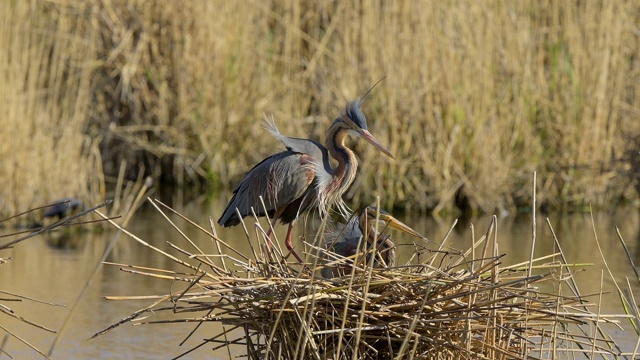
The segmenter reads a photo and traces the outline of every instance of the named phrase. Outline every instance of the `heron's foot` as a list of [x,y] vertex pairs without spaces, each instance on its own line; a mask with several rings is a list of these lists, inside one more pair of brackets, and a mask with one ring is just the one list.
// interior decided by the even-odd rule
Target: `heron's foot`
[[297,260],[300,264],[304,264],[304,260],[300,257],[290,244],[286,244],[288,249],[290,252]]
[[285,245],[292,255],[297,259],[299,263],[304,264],[303,260],[297,253],[294,249],[292,243],[292,238],[291,240],[292,234],[293,222],[289,224],[289,226],[285,241]]

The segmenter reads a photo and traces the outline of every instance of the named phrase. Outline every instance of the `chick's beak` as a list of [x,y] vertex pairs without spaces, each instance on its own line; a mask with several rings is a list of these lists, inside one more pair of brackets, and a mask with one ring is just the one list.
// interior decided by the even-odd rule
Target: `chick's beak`
[[419,233],[390,215],[380,213],[379,217],[380,221],[383,221],[387,223],[389,227],[406,233],[414,237],[427,240],[426,238]]

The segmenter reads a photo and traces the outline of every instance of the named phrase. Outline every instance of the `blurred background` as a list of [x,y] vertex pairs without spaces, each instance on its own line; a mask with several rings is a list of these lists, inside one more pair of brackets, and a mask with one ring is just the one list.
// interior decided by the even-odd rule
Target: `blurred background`
[[348,101],[364,94],[376,81],[386,76],[363,104],[371,132],[397,156],[395,161],[377,156],[364,144],[354,145],[362,164],[356,183],[347,195],[351,204],[368,204],[379,194],[385,207],[435,213],[512,211],[531,206],[531,173],[538,170],[538,204],[544,208],[578,209],[589,204],[598,207],[637,202],[640,185],[640,4],[635,1],[590,2],[536,1],[436,2],[259,1],[58,1],[5,1],[1,3],[0,74],[1,142],[0,213],[11,214],[59,197],[76,197],[89,204],[103,201],[108,183],[124,168],[125,178],[135,180],[141,172],[161,185],[202,194],[229,190],[253,164],[282,147],[261,126],[264,114],[273,114],[282,134],[324,141],[324,133]]
[[[431,239],[443,240],[455,216],[523,213],[532,211],[532,172],[537,171],[536,204],[541,213],[549,214],[571,260],[604,266],[595,255],[591,218],[582,214],[590,208],[607,211],[596,215],[595,224],[619,281],[631,274],[614,229],[619,225],[633,258],[640,262],[640,152],[640,2],[632,0],[596,1],[278,1],[60,0],[0,1],[0,219],[66,197],[80,199],[86,208],[116,198],[111,214],[133,215],[123,194],[135,197],[145,179],[153,180],[155,195],[203,226],[220,215],[233,187],[254,164],[283,147],[261,127],[265,115],[272,115],[282,134],[324,141],[325,132],[347,102],[362,95],[380,79],[387,77],[371,91],[363,105],[371,133],[395,155],[396,161],[379,155],[363,142],[350,142],[361,162],[356,180],[344,199],[356,210],[380,197],[381,206]],[[60,358],[167,358],[186,350],[175,348],[192,328],[154,327],[152,332],[128,326],[88,342],[87,337],[149,304],[145,301],[123,305],[105,302],[101,296],[167,293],[169,286],[123,273],[116,267],[106,267],[94,281],[58,348]],[[15,258],[0,269],[0,289],[72,305],[114,234],[82,232],[63,242],[49,237],[19,244],[8,256]],[[506,264],[527,260],[531,237],[531,216],[500,218]],[[155,210],[143,207],[131,223],[132,231],[151,242],[180,241]],[[164,266],[140,246],[120,240],[107,260],[119,263]],[[55,308],[11,304],[12,308],[59,330],[68,312]],[[12,327],[46,352],[53,338],[17,320]],[[5,337],[1,347],[22,358],[41,358],[16,340]],[[460,222],[453,244],[466,249],[471,237],[468,218]],[[554,238],[540,217],[540,241],[547,241],[535,255],[548,255]],[[598,269],[585,276],[588,294],[599,291]],[[0,225],[29,224],[39,219],[34,212]],[[209,348],[189,358],[229,357],[226,349],[211,353]],[[242,229],[221,230],[221,238],[243,237]],[[484,231],[490,218],[473,219]],[[611,305],[616,299],[611,293],[604,303]],[[632,346],[638,338],[631,336],[625,344]],[[411,243],[396,235],[397,243]]]

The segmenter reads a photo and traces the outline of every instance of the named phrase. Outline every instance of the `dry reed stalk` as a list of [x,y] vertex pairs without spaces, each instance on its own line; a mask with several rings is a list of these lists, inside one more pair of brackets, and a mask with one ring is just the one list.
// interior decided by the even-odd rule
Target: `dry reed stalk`
[[[35,299],[27,296],[8,292],[0,289],[0,294],[9,295],[0,299],[0,312],[7,316],[12,317],[33,327],[41,329],[56,335],[48,353],[43,352],[29,342],[27,338],[22,337],[10,328],[0,326],[6,333],[5,343],[11,337],[23,343],[33,350],[47,359],[51,358],[53,352],[58,342],[64,334],[69,321],[74,314],[77,305],[83,297],[91,282],[93,277],[102,266],[102,263],[110,252],[117,238],[117,233],[106,249],[102,259],[96,263],[96,267],[76,300],[69,308],[69,312],[63,324],[56,330],[50,329],[15,313],[9,306],[3,304],[3,302],[20,301],[24,300],[42,303],[54,306],[66,306]],[[57,230],[62,227],[75,227],[85,224],[96,225],[105,220],[81,220],[87,215],[113,203],[112,199],[101,204],[83,210],[75,214],[70,215],[48,225],[26,230],[14,231],[0,235],[0,265],[9,260],[15,260],[10,258],[6,259],[2,257],[3,251],[7,251],[25,241],[49,231]],[[122,211],[126,216],[116,216],[106,217],[109,221],[120,220],[121,225],[125,226],[138,208],[142,199],[152,192],[151,185],[148,179],[141,178],[135,182],[119,182],[119,188],[123,188],[116,192],[119,196],[118,201],[118,206],[112,207],[109,212]],[[61,205],[65,202],[36,207],[5,219],[0,219],[0,224],[4,224],[12,221],[17,218],[24,217],[48,207]],[[4,344],[0,348],[0,353],[5,353],[2,348]]]
[[[129,233],[135,240],[184,267],[185,272],[131,265],[114,264],[131,273],[186,284],[183,288],[168,294],[149,295],[153,303],[96,335],[101,335],[124,323],[153,324],[220,322],[225,325],[225,334],[207,334],[207,339],[180,357],[202,346],[245,346],[243,355],[249,358],[383,359],[410,358],[449,359],[460,358],[488,359],[501,358],[529,359],[601,354],[624,356],[603,324],[619,324],[622,319],[633,319],[633,315],[600,313],[598,304],[587,301],[588,296],[578,293],[572,274],[579,265],[553,259],[566,259],[561,251],[519,264],[502,267],[494,218],[485,237],[473,243],[473,248],[490,243],[491,252],[475,259],[472,248],[465,252],[441,251],[442,245],[433,249],[433,257],[400,265],[392,268],[374,269],[361,257],[354,261],[335,255],[350,272],[339,278],[325,279],[319,276],[323,264],[322,249],[309,244],[306,267],[288,263],[275,247],[263,247],[264,233],[262,229],[252,238],[247,231],[247,240],[260,250],[247,257],[237,255],[211,231],[197,227],[214,241],[218,249],[228,249],[214,254],[203,253],[194,243],[191,250],[174,246],[175,255],[161,250]],[[245,334],[236,339],[220,339],[234,329],[243,329]],[[111,300],[138,300],[142,297],[106,297]],[[186,233],[172,223],[182,236]],[[567,295],[563,289],[569,289],[575,293]]]
[[[0,129],[0,157],[3,162],[0,181],[3,185],[0,189],[0,213],[9,214],[63,197],[73,197],[80,198],[87,203],[98,203],[89,199],[87,180],[92,179],[90,159],[82,154],[84,147],[90,145],[91,140],[83,136],[90,99],[90,69],[86,67],[85,61],[93,57],[94,48],[87,43],[83,37],[90,29],[88,19],[80,15],[89,8],[79,3],[59,7],[44,3],[6,2],[0,5],[0,12],[2,32],[0,38],[1,57],[0,106],[3,110],[2,125]],[[70,21],[70,16],[77,16],[76,20]]]
[[[76,226],[85,223],[91,223],[94,221],[87,221],[77,222],[78,219],[90,213],[111,203],[111,200],[107,202],[66,217],[52,224],[38,228],[24,231],[16,231],[3,234],[0,239],[4,240],[0,244],[0,265],[3,265],[6,261],[15,259],[9,258],[2,258],[3,252],[9,250],[18,245],[22,242],[49,231],[55,230],[61,227]],[[0,300],[0,312],[4,315],[25,323],[31,326],[53,334],[57,334],[57,331],[46,327],[38,323],[18,314],[12,310],[10,306],[4,304],[5,302],[24,301],[30,301],[60,307],[66,307],[66,305],[57,304],[19,294],[8,292],[0,289],[0,294],[4,295]],[[4,353],[11,357],[11,354],[3,350],[4,345],[9,338],[14,338],[45,358],[50,359],[50,353],[49,356],[30,343],[27,338],[16,333],[11,328],[0,325],[0,327],[6,334],[5,340],[0,348],[0,353]],[[42,206],[31,209],[5,219],[0,220],[0,223],[11,220],[17,217],[24,216],[50,206],[55,206],[61,204],[53,204]],[[12,240],[4,241],[7,237]]]

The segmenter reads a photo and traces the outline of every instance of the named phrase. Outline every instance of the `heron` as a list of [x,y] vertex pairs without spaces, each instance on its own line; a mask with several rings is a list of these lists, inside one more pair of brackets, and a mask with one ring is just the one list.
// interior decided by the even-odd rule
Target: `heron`
[[[243,178],[233,192],[232,197],[217,224],[227,227],[239,224],[241,219],[251,215],[253,209],[258,217],[268,215],[271,220],[271,226],[267,232],[267,244],[271,246],[270,237],[272,229],[278,220],[283,224],[289,224],[284,244],[298,262],[303,263],[302,259],[293,248],[291,237],[294,224],[300,215],[312,207],[318,208],[323,219],[335,205],[344,216],[349,213],[348,208],[341,197],[355,179],[358,163],[356,156],[345,144],[346,137],[362,138],[386,155],[395,159],[391,152],[384,147],[368,130],[366,118],[360,107],[368,92],[363,97],[348,103],[341,114],[333,122],[326,134],[326,147],[314,140],[284,136],[278,130],[273,120],[266,125],[268,131],[285,146],[286,150],[277,153],[266,158],[252,168]],[[260,200],[261,196],[264,201],[264,208]],[[337,165],[332,165],[332,158]]]
[[375,206],[368,206],[356,216],[352,217],[344,226],[339,226],[337,231],[329,232],[325,239],[325,247],[332,252],[341,256],[337,257],[323,251],[325,267],[321,269],[321,275],[325,278],[330,278],[340,275],[335,266],[325,265],[331,263],[345,263],[340,259],[352,257],[359,253],[372,249],[375,243],[376,248],[374,262],[374,267],[383,265],[391,267],[395,265],[395,247],[390,235],[384,233],[387,227],[402,231],[414,237],[427,240],[424,236],[398,220],[387,212]]

